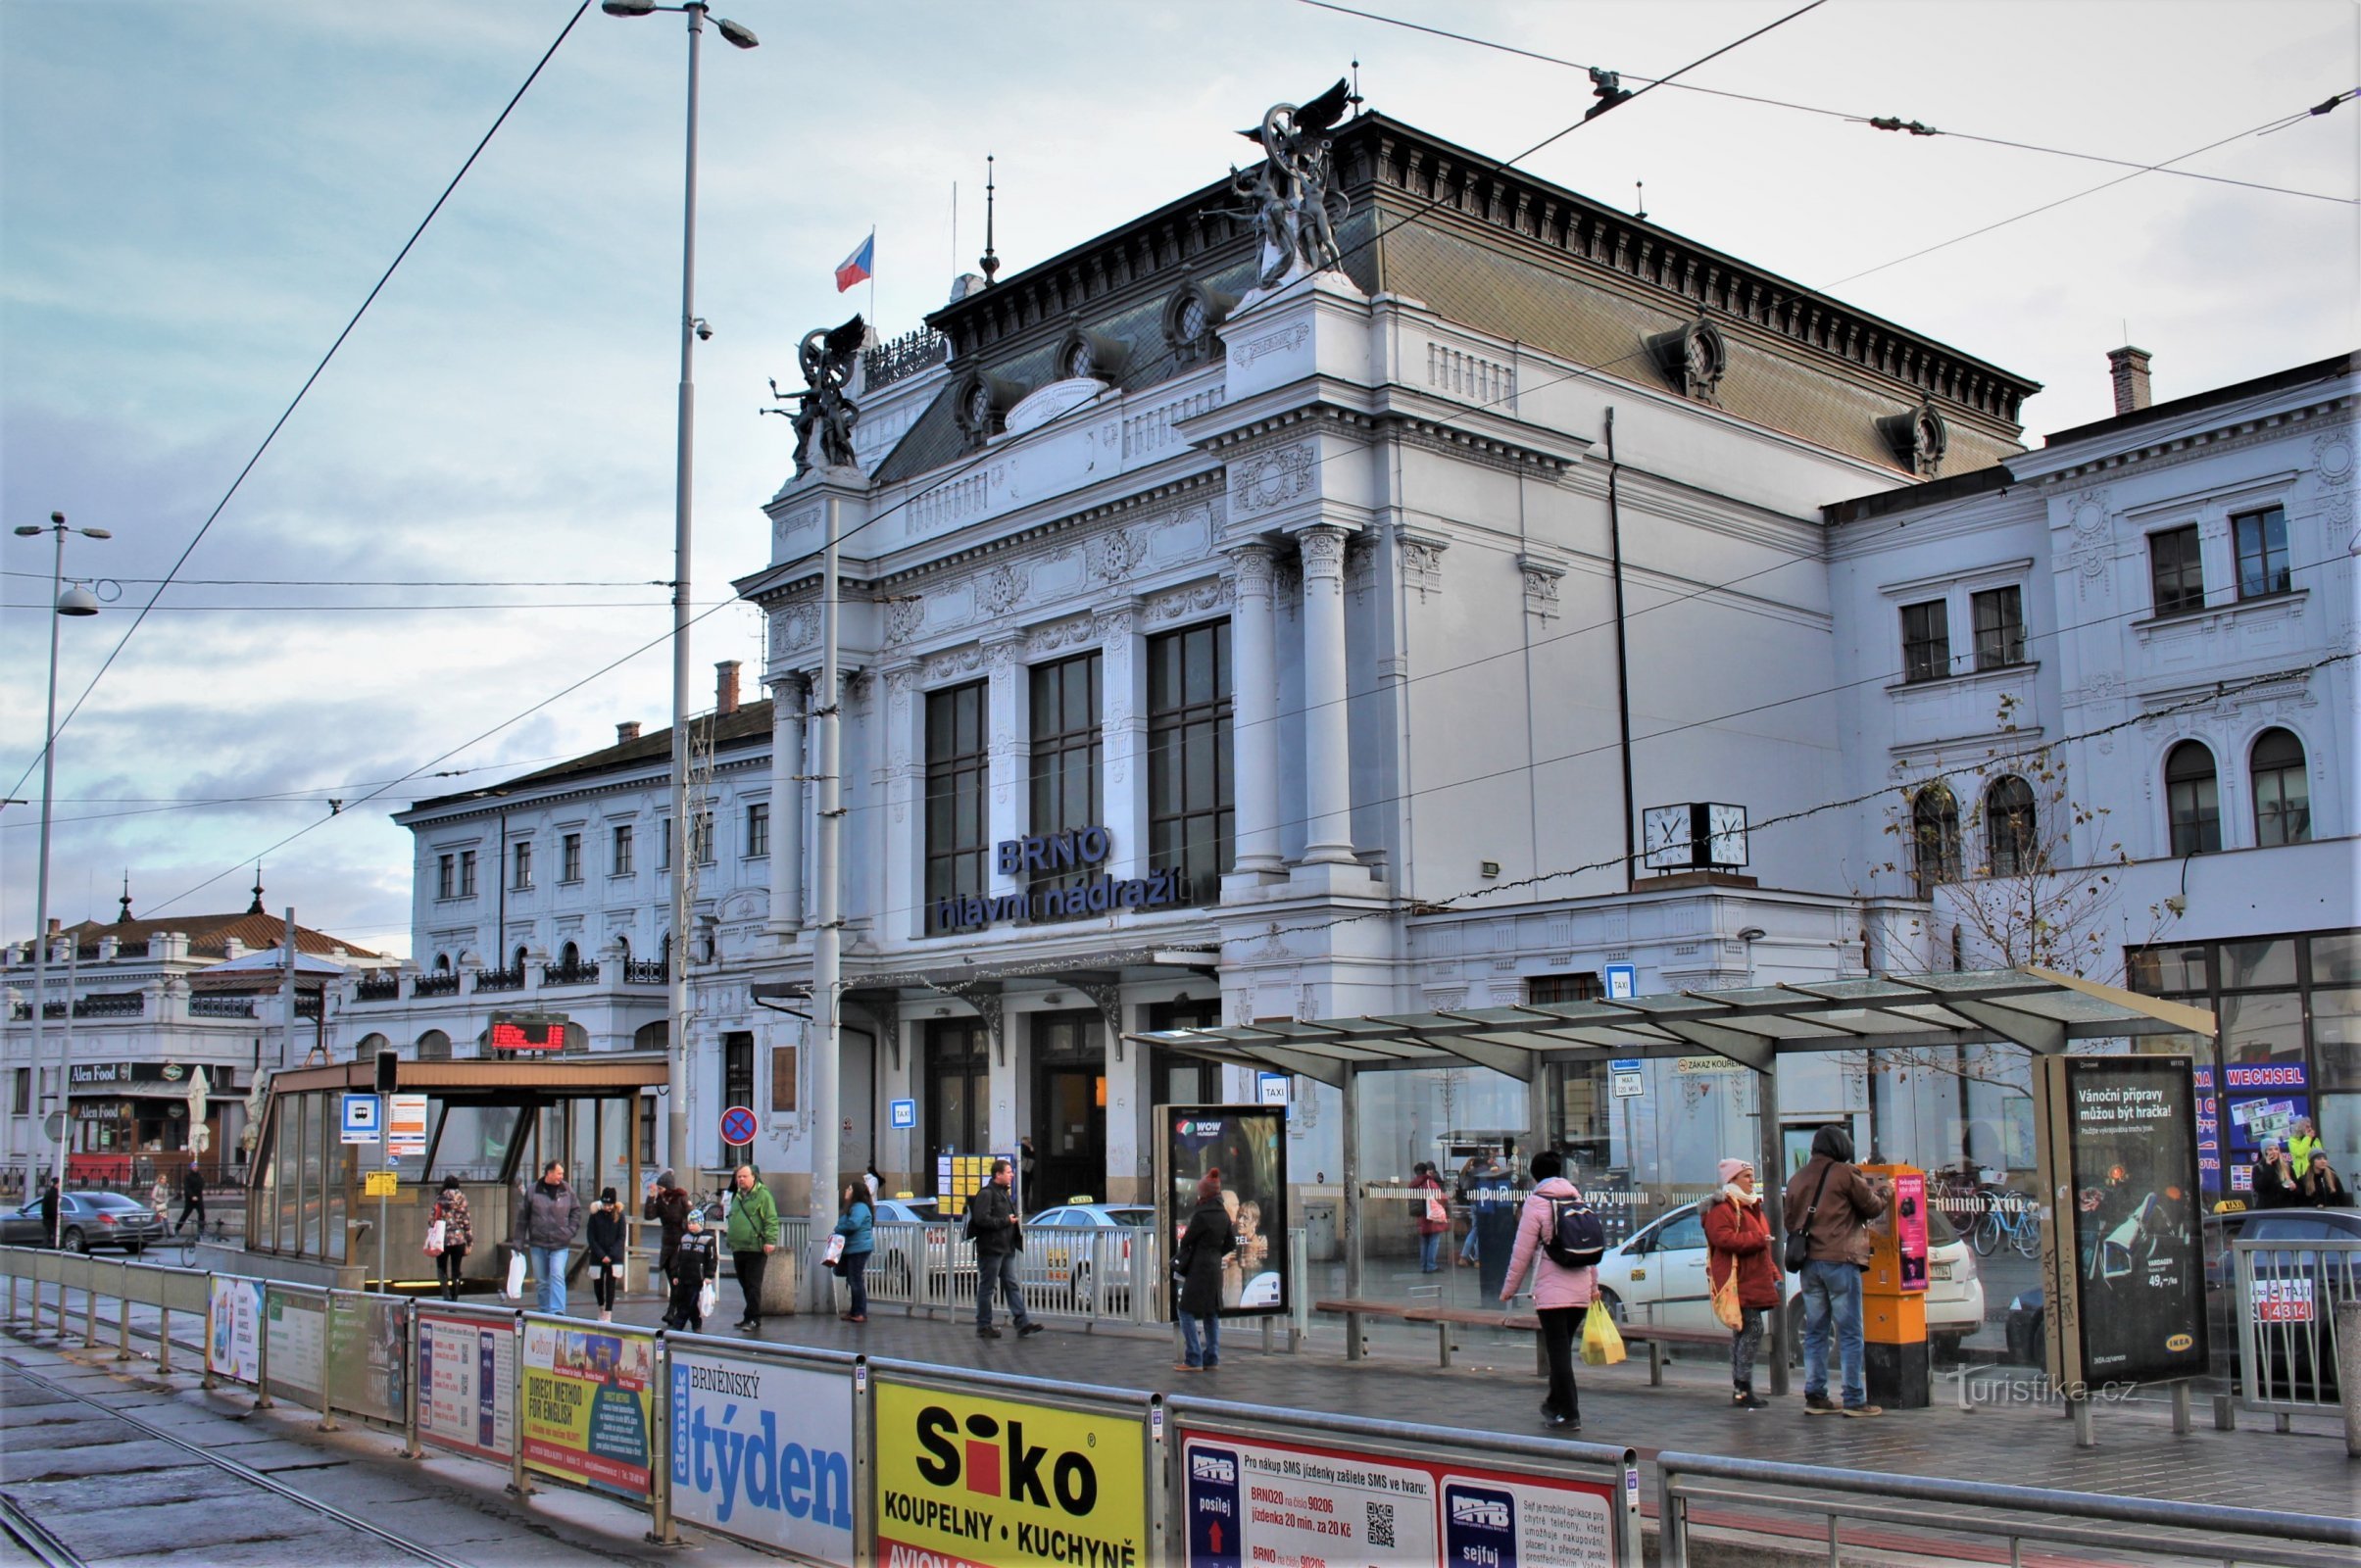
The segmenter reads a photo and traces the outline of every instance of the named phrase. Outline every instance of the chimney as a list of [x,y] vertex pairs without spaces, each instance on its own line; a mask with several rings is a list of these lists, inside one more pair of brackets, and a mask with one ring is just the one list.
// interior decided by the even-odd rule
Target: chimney
[[641,733],[641,725],[639,721],[625,721],[616,723],[616,733],[617,745],[637,740]]
[[2147,351],[2128,345],[2108,352],[2114,395],[2115,414],[2121,416],[2146,409],[2151,406],[2149,367],[2151,357]]
[[735,712],[739,706],[739,675],[741,664],[739,661],[731,660],[716,662],[716,686],[715,709],[716,716],[726,716]]
[[48,920],[47,933],[53,937],[61,935],[63,930],[62,918],[53,916]]

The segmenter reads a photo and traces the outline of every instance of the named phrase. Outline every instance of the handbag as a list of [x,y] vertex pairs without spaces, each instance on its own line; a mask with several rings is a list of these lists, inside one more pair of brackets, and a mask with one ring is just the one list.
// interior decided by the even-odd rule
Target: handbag
[[1810,1226],[1835,1162],[1832,1158],[1815,1189],[1812,1202],[1807,1209],[1799,1227],[1789,1229],[1784,1238],[1786,1269],[1799,1275],[1808,1257]]
[[527,1264],[525,1255],[521,1248],[511,1250],[503,1294],[507,1299],[514,1301],[522,1298]]
[[1448,1209],[1442,1198],[1431,1192],[1425,1200],[1425,1220],[1431,1223],[1448,1223]]
[[1734,1257],[1730,1271],[1712,1293],[1712,1308],[1717,1319],[1724,1327],[1736,1332],[1743,1326],[1744,1312],[1739,1298],[1737,1283],[1738,1265]]
[[432,1221],[427,1228],[423,1246],[423,1250],[426,1255],[439,1257],[446,1250],[446,1222],[439,1218]]
[[1594,1296],[1584,1322],[1581,1352],[1583,1361],[1588,1365],[1602,1366],[1618,1364],[1626,1358],[1625,1345],[1603,1298]]

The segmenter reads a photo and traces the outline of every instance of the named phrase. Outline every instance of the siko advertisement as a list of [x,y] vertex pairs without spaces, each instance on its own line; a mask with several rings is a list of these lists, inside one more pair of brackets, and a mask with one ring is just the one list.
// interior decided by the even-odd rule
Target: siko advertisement
[[788,1366],[693,1350],[674,1343],[670,1356],[669,1442],[672,1507],[676,1518],[809,1559],[840,1566],[854,1562],[852,1380],[846,1373]]
[[877,1560],[888,1568],[1024,1568],[1041,1563],[1090,1564],[1094,1568],[1148,1568],[1143,1417],[1137,1412],[1077,1410],[971,1396],[879,1379],[874,1385]]
[[211,1278],[207,1321],[206,1371],[251,1385],[259,1380],[263,1319],[264,1285],[261,1281],[215,1276]]
[[655,1341],[652,1335],[528,1319],[523,1333],[522,1453],[528,1467],[567,1481],[636,1498],[647,1496],[650,1487],[650,1437]]
[[1220,1197],[1237,1236],[1237,1250],[1224,1261],[1221,1317],[1284,1314],[1289,1308],[1291,1282],[1287,1279],[1287,1229],[1286,1106],[1157,1106],[1164,1135],[1158,1154],[1165,1174],[1158,1188],[1159,1212],[1169,1256],[1196,1207],[1199,1184],[1207,1171],[1219,1171]]
[[491,1323],[420,1310],[418,1323],[418,1423],[420,1437],[440,1446],[494,1460],[509,1461],[515,1450],[515,1330],[510,1322]]
[[1183,1434],[1188,1568],[1247,1568],[1252,1565],[1361,1564],[1428,1568],[1607,1568],[1615,1560],[1610,1487],[1393,1455],[1371,1455],[1339,1448],[1188,1432]]

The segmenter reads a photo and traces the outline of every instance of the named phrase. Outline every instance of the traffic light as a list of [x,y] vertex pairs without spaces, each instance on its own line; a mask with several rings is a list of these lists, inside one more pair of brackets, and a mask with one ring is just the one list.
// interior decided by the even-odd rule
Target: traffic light
[[375,1058],[374,1092],[380,1095],[394,1094],[397,1086],[399,1056],[396,1051],[386,1050],[377,1053]]

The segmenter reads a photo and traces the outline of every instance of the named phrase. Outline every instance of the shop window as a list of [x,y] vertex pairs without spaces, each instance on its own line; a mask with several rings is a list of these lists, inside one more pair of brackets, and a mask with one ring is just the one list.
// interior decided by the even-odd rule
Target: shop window
[[2288,593],[2291,586],[2285,514],[2281,507],[2271,508],[2232,518],[2240,600]]
[[938,902],[986,891],[988,758],[986,728],[987,683],[980,681],[926,694],[925,909],[929,933],[947,928],[938,917]]
[[2167,787],[2171,852],[2175,858],[2216,852],[2221,848],[2216,768],[2211,751],[2194,740],[2178,744],[2167,756],[2164,772]]
[[2303,744],[2287,729],[2276,728],[2265,731],[2253,745],[2251,762],[2257,846],[2275,846],[2307,843],[2311,839],[2306,762]]
[[1151,866],[1179,871],[1193,903],[1217,903],[1221,876],[1234,859],[1234,786],[1232,757],[1232,694],[1229,621],[1222,620],[1149,639],[1149,795]]
[[1985,827],[1990,874],[1996,876],[2028,875],[2039,869],[2036,804],[2032,788],[2023,778],[2012,775],[1994,781],[1987,790],[1985,802]]
[[2205,602],[2197,527],[2192,524],[2148,535],[2154,614],[2161,616],[2202,610]]
[[1912,800],[1913,881],[1917,898],[1931,898],[1935,885],[1960,879],[1960,833],[1957,801],[1946,785],[1936,783],[1922,788]]
[[2021,589],[2014,585],[1972,594],[1971,604],[1976,639],[1976,665],[1981,672],[2024,663],[2026,641]]
[[[1102,824],[1101,772],[1102,756],[1101,702],[1102,657],[1097,651],[1030,668],[1030,833],[1041,837]],[[1085,884],[1100,872],[1099,866],[1036,875],[1031,885],[1034,891]]]
[[1916,683],[1947,678],[1950,672],[1946,601],[1939,600],[1900,607],[1904,683]]

